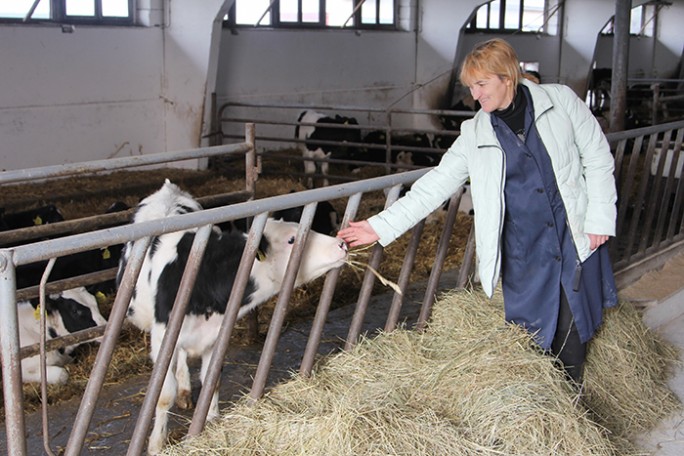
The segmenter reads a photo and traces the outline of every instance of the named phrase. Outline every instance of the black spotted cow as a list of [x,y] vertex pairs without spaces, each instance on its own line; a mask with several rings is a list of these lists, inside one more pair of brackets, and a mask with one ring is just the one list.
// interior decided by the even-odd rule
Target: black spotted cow
[[461,125],[464,121],[473,117],[480,106],[478,102],[471,97],[470,93],[464,91],[460,100],[448,107],[448,111],[455,111],[451,114],[443,114],[438,117],[443,129],[448,132],[436,135],[433,140],[433,147],[442,150],[447,150],[454,142],[460,133]]
[[49,204],[38,208],[15,212],[6,213],[4,208],[0,208],[0,230],[5,231],[13,230],[28,227],[64,221],[63,215],[55,205]]
[[[83,287],[79,287],[46,296],[46,341],[92,327],[104,325],[106,321],[99,311],[96,298]],[[38,298],[18,303],[18,316],[21,347],[33,345],[40,342],[40,310]],[[67,382],[69,375],[63,365],[71,360],[70,355],[78,345],[72,345],[63,349],[49,351],[46,355],[46,381],[50,384],[63,384]],[[21,365],[23,382],[41,382],[39,354],[22,360]]]
[[[156,409],[154,425],[148,444],[148,454],[159,454],[167,438],[168,412],[174,401],[185,406],[189,405],[190,381],[186,360],[188,356],[202,358],[201,378],[204,378],[246,242],[247,235],[242,232],[213,230],[211,234],[190,299],[180,334]],[[130,303],[128,317],[136,326],[151,333],[151,360],[156,361],[171,310],[195,234],[194,229],[182,232],[170,233],[156,237],[147,253]],[[279,292],[299,224],[269,219],[266,223],[261,242],[260,254],[254,263],[238,316],[240,318]],[[295,285],[306,283],[343,264],[347,256],[347,245],[339,239],[310,231]],[[187,193],[168,181],[159,190],[141,201],[134,216],[134,223],[157,219],[202,209],[200,205]],[[209,416],[210,420],[218,415],[218,390],[213,395]],[[128,258],[129,244],[124,248],[119,273],[120,278]]]
[[[311,226],[311,229],[316,232],[328,235],[333,235],[339,230],[339,214],[329,201],[322,201],[317,204]],[[277,220],[282,220],[290,222],[299,222],[303,212],[304,206],[297,206],[299,207],[290,208],[276,211],[271,214],[271,217]],[[293,189],[291,193],[295,191]]]
[[[431,141],[428,135],[424,133],[412,133],[414,134],[392,135],[390,139],[391,152],[390,159],[392,164],[412,165],[421,166],[434,166],[438,164],[441,154],[431,151],[432,146]],[[360,159],[376,163],[386,163],[387,135],[384,130],[375,130],[367,133],[363,138],[364,147]]]
[[[329,168],[328,161],[317,162],[310,159],[354,159],[357,155],[356,150],[358,146],[343,144],[328,144],[324,142],[353,143],[361,143],[361,133],[359,129],[352,126],[359,126],[355,118],[336,115],[330,116],[311,110],[306,110],[299,115],[298,124],[295,128],[295,138],[304,141],[298,144],[303,153],[305,174],[310,175],[307,179],[307,186],[312,189],[314,181],[313,176],[319,167],[324,176],[322,185],[327,186],[329,182],[327,177]],[[299,125],[299,123],[314,124],[316,125]]]
[[[62,256],[57,258],[49,278],[51,281],[62,280],[86,274],[114,268],[118,266],[120,256],[123,245],[119,244]],[[24,265],[17,268],[17,288],[20,289],[38,285],[48,261],[41,261],[35,263]],[[95,294],[102,293],[112,293],[116,287],[114,281],[112,280],[87,286],[88,291]],[[55,215],[60,213],[45,210],[42,215],[33,214],[40,218],[41,223],[54,223],[60,221]],[[107,209],[105,213],[111,213],[128,210],[128,206],[122,202],[116,202]],[[33,219],[29,216],[21,219],[12,219],[14,228],[19,228],[27,226],[19,223],[29,223]],[[45,217],[51,213],[54,217]]]

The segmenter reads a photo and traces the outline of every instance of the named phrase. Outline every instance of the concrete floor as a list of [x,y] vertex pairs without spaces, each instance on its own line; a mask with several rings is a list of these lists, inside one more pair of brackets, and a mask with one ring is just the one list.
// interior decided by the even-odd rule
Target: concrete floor
[[[684,254],[680,254],[668,262],[661,270],[650,273],[632,286],[623,291],[625,296],[635,300],[644,302],[647,307],[644,317],[645,323],[660,334],[666,339],[680,348],[680,358],[682,362],[677,368],[669,383],[671,389],[680,399],[684,404]],[[680,409],[678,413],[665,419],[654,429],[649,433],[637,437],[635,442],[646,450],[652,452],[653,456],[684,456],[684,409]]]

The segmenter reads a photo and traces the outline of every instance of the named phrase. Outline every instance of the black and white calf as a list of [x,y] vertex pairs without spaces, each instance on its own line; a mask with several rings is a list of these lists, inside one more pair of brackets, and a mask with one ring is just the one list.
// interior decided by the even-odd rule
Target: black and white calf
[[[324,161],[319,163],[308,159],[353,159],[356,155],[357,146],[342,144],[325,144],[320,141],[328,141],[346,143],[361,143],[361,131],[357,128],[352,127],[359,124],[355,118],[336,115],[332,117],[312,110],[302,111],[298,119],[298,123],[317,124],[315,125],[296,125],[294,138],[305,141],[298,146],[302,151],[304,162],[305,174],[315,174],[317,169],[320,168],[322,175],[327,176],[329,167],[328,162]],[[313,187],[313,176],[307,178],[307,184],[309,188]],[[330,184],[325,176],[322,181],[324,186]]]
[[[202,357],[201,379],[204,379],[214,345],[217,337],[247,238],[246,234],[234,231],[224,233],[214,229],[211,234],[199,271],[179,337],[156,409],[154,426],[148,445],[148,454],[157,454],[162,448],[167,437],[167,413],[178,396],[190,396],[190,381],[186,363],[186,356]],[[148,251],[130,303],[129,319],[140,328],[151,332],[151,358],[155,363],[166,329],[169,316],[194,237],[194,231],[165,234],[157,237]],[[298,224],[268,219],[265,226],[258,258],[254,263],[238,316],[241,317],[279,292],[298,228]],[[298,286],[316,278],[344,263],[347,255],[347,246],[339,239],[310,231],[296,282]],[[201,209],[190,195],[167,181],[162,188],[142,201],[134,217],[134,222],[141,222]],[[209,419],[218,416],[218,391],[213,396]],[[128,245],[123,253],[119,276],[123,272],[128,256]]]
[[17,229],[64,221],[63,215],[55,205],[49,204],[38,208],[9,213],[5,213],[5,208],[0,208],[0,230],[4,231]]
[[[99,311],[95,297],[82,287],[81,287],[46,296],[46,316],[47,340],[89,328],[106,324],[106,320]],[[18,316],[20,336],[20,347],[30,346],[40,342],[40,311],[38,298],[18,303]],[[74,345],[58,350],[52,350],[46,354],[46,382],[52,384],[65,384],[68,379],[68,373],[62,365],[71,360],[69,356],[78,345]],[[37,355],[22,360],[21,365],[23,382],[40,382],[40,359]]]
[[[417,132],[412,134],[396,135],[392,135],[390,139],[391,154],[390,159],[392,164],[397,164],[423,166],[433,166],[437,165],[441,157],[441,153],[433,152],[431,141],[427,134]],[[386,151],[387,149],[387,133],[383,130],[373,130],[364,135],[362,142],[367,145],[363,148],[363,153],[359,156],[359,160],[381,163],[387,163]]]
[[[335,234],[339,228],[339,214],[329,201],[322,201],[317,204],[311,226],[312,230],[322,234],[331,235]],[[281,219],[285,221],[294,222],[299,222],[303,212],[304,206],[300,206],[292,208],[275,211],[270,215],[277,220]],[[294,193],[293,189],[290,193]]]

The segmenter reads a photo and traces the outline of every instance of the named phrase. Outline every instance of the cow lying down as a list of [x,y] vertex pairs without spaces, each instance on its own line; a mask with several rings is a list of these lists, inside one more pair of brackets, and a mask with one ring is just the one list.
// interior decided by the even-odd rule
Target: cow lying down
[[[200,357],[202,361],[201,379],[204,380],[213,347],[216,341],[247,237],[241,232],[221,232],[216,228],[211,234],[189,303],[185,318],[156,409],[154,427],[149,440],[148,454],[158,454],[167,439],[167,413],[175,400],[182,406],[190,406],[190,378],[186,362],[187,356]],[[151,333],[151,360],[156,362],[171,310],[195,234],[194,229],[184,232],[164,234],[154,239],[144,261],[128,310],[128,319],[140,328]],[[267,219],[262,238],[259,257],[254,262],[238,316],[241,317],[279,292],[298,228],[298,224]],[[311,231],[308,236],[296,285],[306,283],[343,264],[347,255],[347,245],[339,239]],[[199,204],[188,194],[167,180],[161,189],[141,201],[134,216],[134,223],[200,210]],[[118,276],[120,280],[128,258],[131,246],[127,244],[122,255]],[[218,389],[212,398],[209,419],[218,416]]]
[[[95,296],[91,295],[83,286],[46,296],[46,316],[47,340],[89,328],[106,324],[106,320],[100,313]],[[33,345],[40,342],[40,317],[38,299],[18,303],[18,316],[21,347]],[[50,384],[65,384],[68,379],[68,372],[62,366],[71,360],[70,355],[78,345],[72,345],[63,349],[49,351],[46,355],[46,381]],[[36,355],[22,360],[21,365],[23,382],[41,382],[40,365],[40,356]]]

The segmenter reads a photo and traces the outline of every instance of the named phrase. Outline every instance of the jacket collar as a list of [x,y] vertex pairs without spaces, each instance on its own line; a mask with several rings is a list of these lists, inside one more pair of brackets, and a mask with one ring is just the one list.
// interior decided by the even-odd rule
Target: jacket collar
[[[477,147],[490,146],[498,146],[499,144],[491,123],[491,115],[485,112],[480,109],[474,117],[475,125],[474,130],[475,136],[475,140]],[[533,104],[536,121],[542,113],[553,107],[552,101],[542,86],[534,83],[521,77],[521,83],[529,89]]]

